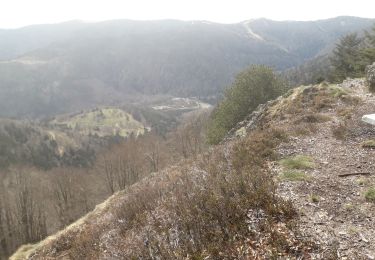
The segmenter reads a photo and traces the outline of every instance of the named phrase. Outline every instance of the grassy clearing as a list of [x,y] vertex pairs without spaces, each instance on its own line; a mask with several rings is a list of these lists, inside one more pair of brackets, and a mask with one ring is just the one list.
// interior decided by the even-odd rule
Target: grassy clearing
[[371,202],[375,202],[375,187],[371,187],[373,188],[369,188],[365,193],[365,196],[366,200]]
[[369,139],[371,140],[367,140],[361,143],[361,146],[364,148],[375,148],[375,139]]
[[132,133],[136,135],[143,134],[144,132],[144,128],[143,124],[134,119],[133,116],[120,109],[114,108],[103,108],[101,109],[95,109],[91,111],[82,113],[64,118],[54,120],[52,123],[59,126],[77,131],[84,135],[113,136],[117,135],[125,137]]
[[299,171],[291,170],[289,171],[285,171],[280,175],[280,179],[286,181],[306,181],[310,179],[310,177],[304,173]]
[[297,155],[295,156],[283,159],[279,161],[280,165],[288,169],[311,169],[315,167],[315,163],[313,162],[313,158],[309,156],[303,155]]

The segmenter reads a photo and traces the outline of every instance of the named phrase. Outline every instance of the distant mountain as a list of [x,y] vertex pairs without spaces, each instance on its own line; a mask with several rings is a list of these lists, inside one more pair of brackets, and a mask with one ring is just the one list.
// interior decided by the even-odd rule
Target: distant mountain
[[0,116],[27,117],[45,116],[68,112],[99,105],[111,105],[121,103],[138,95],[147,96],[161,94],[184,97],[195,96],[203,98],[220,95],[225,86],[229,85],[236,73],[252,64],[266,64],[282,70],[302,64],[306,61],[329,51],[342,35],[370,27],[375,20],[352,17],[339,17],[334,19],[306,22],[283,21],[279,22],[265,19],[251,20],[235,24],[220,24],[202,21],[178,21],[174,20],[152,21],[140,21],[120,20],[94,23],[71,22],[60,24],[31,26],[15,30],[0,30]]
[[30,51],[37,49],[46,47],[53,42],[60,41],[72,37],[73,32],[82,29],[88,25],[78,21],[68,21],[70,22],[59,23],[61,24],[39,25],[34,25],[25,27],[18,29],[9,29],[11,30],[0,29],[0,60],[13,59]]

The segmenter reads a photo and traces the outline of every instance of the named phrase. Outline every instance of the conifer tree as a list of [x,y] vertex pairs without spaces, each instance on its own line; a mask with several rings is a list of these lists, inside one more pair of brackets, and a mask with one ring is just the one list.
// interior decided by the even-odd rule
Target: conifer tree
[[345,36],[340,39],[340,42],[336,46],[336,48],[333,52],[333,56],[331,59],[331,63],[334,68],[333,76],[336,81],[341,81],[347,77],[355,78],[356,77],[360,77],[364,72],[364,67],[365,65],[361,57],[361,50],[362,38],[358,37],[357,33],[353,33]]
[[373,64],[371,63],[375,62],[375,24],[371,29],[370,31],[366,31],[365,34],[365,48],[361,51],[361,55],[364,60],[366,64]]

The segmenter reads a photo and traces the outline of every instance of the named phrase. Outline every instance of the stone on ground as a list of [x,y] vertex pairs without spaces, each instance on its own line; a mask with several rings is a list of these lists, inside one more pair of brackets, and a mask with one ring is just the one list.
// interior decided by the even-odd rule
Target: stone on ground
[[370,124],[375,125],[375,114],[367,114],[369,115],[365,115],[362,117],[362,121],[363,121]]

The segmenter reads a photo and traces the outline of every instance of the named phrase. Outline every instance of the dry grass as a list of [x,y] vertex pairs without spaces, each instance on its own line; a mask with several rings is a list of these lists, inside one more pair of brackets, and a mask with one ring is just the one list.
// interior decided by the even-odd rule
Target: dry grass
[[298,124],[302,122],[309,123],[322,123],[327,122],[331,120],[331,117],[327,115],[318,113],[309,113],[303,115],[294,122]]
[[[271,235],[263,241],[270,247],[281,253],[292,249],[284,234],[273,228],[276,223],[282,219],[287,222],[292,220],[296,213],[290,202],[285,201],[275,195],[276,188],[271,175],[264,166],[265,159],[275,157],[274,148],[281,142],[287,139],[285,133],[279,129],[270,129],[266,131],[256,131],[249,134],[248,138],[236,144],[231,155],[233,162],[233,169],[228,167],[223,149],[218,149],[211,154],[207,154],[200,159],[197,165],[202,167],[200,173],[192,173],[188,169],[184,170],[181,175],[166,187],[159,189],[155,186],[149,186],[140,191],[119,208],[117,212],[121,227],[122,233],[125,239],[131,230],[138,229],[138,236],[137,241],[147,241],[146,245],[142,243],[136,243],[131,246],[124,246],[124,258],[131,259],[148,259],[152,258],[169,259],[179,259],[183,258],[198,259],[204,259],[208,257],[214,259],[223,259],[238,256],[239,252],[234,252],[232,246],[237,245],[246,246],[246,239],[255,239],[256,231]],[[256,226],[249,229],[249,212],[262,212],[264,216]],[[178,234],[171,233],[171,230],[178,230]],[[147,232],[143,231],[145,226],[148,226]]]
[[374,139],[370,139],[370,140],[363,141],[361,144],[362,147],[365,148],[375,148],[375,141]]
[[316,133],[318,130],[319,129],[317,125],[316,124],[306,123],[302,123],[294,125],[290,131],[292,136],[304,136]]
[[[360,103],[360,98],[351,95],[350,91],[335,85],[330,85],[326,83],[321,84],[312,86],[304,86],[293,89],[285,97],[270,108],[267,115],[270,120],[290,118],[292,120],[297,124],[306,123],[323,123],[331,120],[330,116],[326,115],[326,112],[342,103],[353,105]],[[297,117],[297,119],[293,118]]]
[[343,108],[339,108],[336,110],[336,114],[339,116],[344,118],[345,119],[351,119],[353,115],[353,108],[349,108],[345,107]]
[[345,96],[349,94],[349,92],[348,90],[343,88],[336,85],[328,85],[326,87],[330,95],[335,98],[339,98]]
[[310,179],[310,177],[304,173],[300,171],[292,170],[288,170],[290,171],[285,171],[280,175],[280,179],[284,181],[306,181]]
[[348,132],[348,128],[345,123],[340,123],[339,125],[333,126],[331,128],[332,133],[334,137],[338,140],[345,140],[347,136]]
[[268,128],[268,130],[251,132],[246,140],[237,144],[235,148],[235,153],[236,155],[233,159],[233,165],[236,169],[240,169],[246,165],[262,166],[266,158],[277,159],[278,156],[275,152],[274,148],[279,144],[288,140],[288,136],[283,128]]

